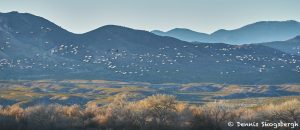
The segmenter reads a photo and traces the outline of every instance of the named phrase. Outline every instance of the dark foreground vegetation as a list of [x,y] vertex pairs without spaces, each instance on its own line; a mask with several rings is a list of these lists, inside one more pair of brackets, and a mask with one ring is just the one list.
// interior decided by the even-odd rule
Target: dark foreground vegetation
[[[289,122],[300,121],[300,101],[296,100],[292,100],[276,104],[267,104],[263,106],[253,107],[244,107],[239,105],[235,105],[220,101],[199,106],[186,104],[181,102],[177,102],[175,96],[163,95],[159,95],[151,96],[143,100],[131,102],[127,100],[126,96],[122,95],[123,96],[117,96],[113,102],[104,106],[98,106],[94,104],[89,104],[84,108],[82,108],[78,105],[67,106],[57,105],[45,105],[34,106],[26,108],[22,108],[16,105],[7,107],[0,107],[0,129],[3,130],[217,130],[242,129],[235,127],[228,127],[228,122],[254,122],[266,121],[273,122]],[[249,127],[246,129],[261,129],[263,128]],[[274,129],[272,127],[267,129]]]

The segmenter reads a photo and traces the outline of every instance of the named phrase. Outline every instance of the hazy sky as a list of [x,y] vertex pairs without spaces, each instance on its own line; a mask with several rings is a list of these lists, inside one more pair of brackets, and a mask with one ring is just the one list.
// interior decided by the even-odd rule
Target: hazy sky
[[15,11],[31,13],[45,18],[72,32],[81,33],[95,29],[101,26],[110,24],[121,25],[137,29],[148,30],[152,30],[157,29],[165,31],[177,27],[184,28],[188,28],[196,31],[210,33],[219,29],[234,29],[253,22],[274,20],[278,21],[287,20],[295,20],[300,21],[300,0],[0,0],[0,12],[4,12]]

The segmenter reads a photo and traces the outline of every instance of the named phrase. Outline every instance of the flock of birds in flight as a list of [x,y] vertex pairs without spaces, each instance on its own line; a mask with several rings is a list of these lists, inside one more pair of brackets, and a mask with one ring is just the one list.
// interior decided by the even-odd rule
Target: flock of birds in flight
[[[108,50],[102,50],[104,51],[90,49],[84,45],[72,44],[60,44],[49,50],[47,54],[49,56],[59,56],[66,57],[71,56],[77,58],[77,62],[56,62],[50,63],[40,62],[45,54],[36,53],[34,57],[26,58],[15,58],[17,59],[0,58],[0,70],[4,70],[8,68],[29,69],[39,68],[42,69],[54,69],[57,67],[62,67],[74,71],[81,68],[84,64],[101,64],[115,73],[123,75],[139,75],[141,76],[148,72],[163,73],[178,73],[182,71],[180,64],[195,64],[196,67],[198,63],[200,63],[210,58],[218,60],[207,62],[214,62],[220,65],[235,62],[246,65],[250,64],[250,66],[259,72],[263,73],[270,69],[290,69],[293,71],[300,73],[300,64],[299,56],[282,54],[278,57],[256,55],[255,51],[248,52],[244,54],[234,52],[242,46],[231,46],[216,48],[210,45],[201,45],[194,44],[177,47],[166,46],[158,48],[156,52],[143,52],[143,54],[136,54],[126,50],[121,50],[116,48],[112,48]],[[5,42],[0,43],[0,52],[4,52],[8,49],[13,47],[9,37],[7,37]],[[187,48],[199,49],[200,50],[208,50],[207,56],[205,57],[192,52],[186,51]],[[221,75],[235,73],[240,70],[233,68],[231,70],[218,73]],[[49,28],[41,27],[41,29],[48,31],[52,30]],[[45,40],[44,44],[49,44],[49,42]],[[252,46],[245,46],[250,50]],[[300,47],[296,48],[300,52]],[[21,32],[16,32],[14,33],[18,34]],[[33,34],[33,31],[28,33]],[[170,66],[176,66],[173,68]]]

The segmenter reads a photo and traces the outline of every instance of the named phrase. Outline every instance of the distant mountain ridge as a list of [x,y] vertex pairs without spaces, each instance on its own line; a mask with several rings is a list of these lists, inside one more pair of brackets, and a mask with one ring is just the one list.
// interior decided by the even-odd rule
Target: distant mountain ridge
[[217,31],[210,34],[201,33],[186,29],[179,29],[179,28],[164,32],[156,30],[151,32],[161,36],[168,36],[178,38],[178,39],[190,42],[196,42],[194,41],[201,42],[216,43],[241,44],[246,44],[266,42],[279,41],[284,41],[292,38],[296,36],[300,35],[300,23],[296,21],[292,20],[287,20],[289,21],[264,21],[258,22],[244,26],[240,28],[232,30],[227,30],[221,29]]
[[211,44],[209,43],[192,43],[179,40],[175,38],[159,36],[149,32],[115,25],[107,25],[83,34],[75,34],[67,31],[47,20],[43,18],[28,14],[12,12],[12,13],[0,13],[0,80],[47,79],[63,80],[66,79],[97,79],[127,81],[139,81],[155,83],[165,83],[174,82],[179,83],[202,82],[245,84],[268,84],[299,83],[300,75],[300,56],[290,54],[261,44],[245,45],[231,45],[220,43]]
[[151,31],[152,33],[162,36],[169,36],[182,40],[190,42],[199,41],[200,41],[204,42],[209,40],[209,34],[202,33],[193,31],[188,29],[180,28],[177,28],[173,29],[167,32],[163,32],[158,30]]

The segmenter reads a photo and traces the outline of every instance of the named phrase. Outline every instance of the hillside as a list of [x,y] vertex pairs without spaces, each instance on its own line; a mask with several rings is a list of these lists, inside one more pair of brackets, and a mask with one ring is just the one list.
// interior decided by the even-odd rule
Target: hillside
[[24,14],[13,12],[0,14],[0,38],[1,36],[0,45],[0,79],[4,80],[11,79],[100,79],[126,81],[141,81],[154,83],[173,82],[179,83],[198,82],[232,83],[241,84],[270,84],[293,83],[299,83],[300,73],[299,63],[300,57],[288,54],[272,48],[261,45],[230,45],[219,43],[214,44],[204,43],[191,43],[179,40],[174,38],[158,36],[149,32],[140,30],[136,30],[124,27],[112,25],[107,25],[83,34],[74,34],[65,30],[46,19],[29,14]]
[[261,43],[263,45],[277,49],[287,53],[296,55],[300,55],[300,36],[297,36],[297,37],[284,41],[277,41],[273,42]]

